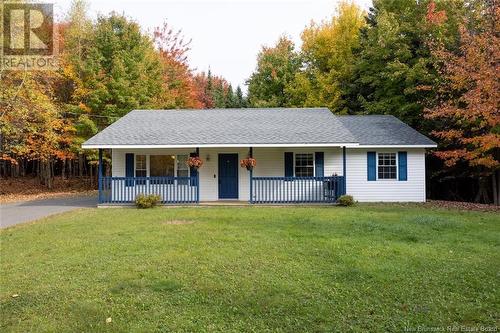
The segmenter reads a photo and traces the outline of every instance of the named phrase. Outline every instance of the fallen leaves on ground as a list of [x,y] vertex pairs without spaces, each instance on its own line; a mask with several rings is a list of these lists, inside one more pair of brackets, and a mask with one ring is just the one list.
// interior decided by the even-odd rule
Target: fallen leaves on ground
[[469,210],[480,211],[491,211],[495,212],[496,211],[500,212],[500,206],[497,206],[488,204],[484,204],[468,202],[451,201],[433,200],[429,200],[426,205],[434,207],[446,208],[451,209]]
[[39,184],[37,178],[31,177],[21,177],[17,178],[0,178],[0,203],[5,203],[21,201],[28,201],[77,194],[96,194],[96,192],[91,185],[89,179],[83,178],[65,179],[65,180],[55,177],[53,188],[49,190],[43,185]]

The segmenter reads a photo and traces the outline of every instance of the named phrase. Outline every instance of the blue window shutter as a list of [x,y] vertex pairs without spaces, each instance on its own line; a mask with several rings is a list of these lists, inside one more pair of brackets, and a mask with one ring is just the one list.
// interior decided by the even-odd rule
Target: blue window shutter
[[322,152],[315,152],[315,177],[324,177],[324,153]]
[[[192,186],[196,186],[196,178],[198,174],[198,170],[195,168],[190,167],[190,185]],[[190,157],[195,157],[198,155],[195,153],[190,153]]]
[[[127,153],[125,157],[125,176],[128,178],[130,178],[134,177],[134,154],[132,153]],[[127,178],[125,185],[128,186],[133,186],[133,180],[128,180]]]
[[367,152],[367,180],[370,181],[375,181],[376,179],[376,152]]
[[407,181],[407,152],[398,152],[398,180],[401,181]]
[[285,168],[284,173],[286,178],[287,177],[293,177],[294,173],[293,166],[293,152],[285,152],[284,154]]

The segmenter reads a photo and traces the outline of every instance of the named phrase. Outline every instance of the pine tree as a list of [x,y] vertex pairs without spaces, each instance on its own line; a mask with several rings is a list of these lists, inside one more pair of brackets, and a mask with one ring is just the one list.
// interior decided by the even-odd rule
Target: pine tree
[[233,89],[231,84],[229,84],[227,89],[226,98],[226,107],[229,108],[236,108],[236,100]]
[[243,93],[241,87],[238,85],[236,89],[235,98],[235,107],[238,108],[245,108],[246,106],[246,101],[243,95]]
[[209,97],[212,101],[212,105],[208,107],[211,108],[215,107],[215,101],[213,101],[213,81],[210,67],[208,70],[206,81],[205,91],[205,95]]

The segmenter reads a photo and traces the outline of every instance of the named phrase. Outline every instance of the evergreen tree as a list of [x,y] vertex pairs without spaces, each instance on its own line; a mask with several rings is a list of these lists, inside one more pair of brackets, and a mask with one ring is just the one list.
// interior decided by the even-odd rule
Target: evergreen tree
[[204,88],[205,92],[205,96],[208,96],[211,101],[212,101],[210,106],[207,107],[212,108],[215,106],[215,102],[213,100],[213,81],[211,71],[209,67],[206,79],[206,84]]
[[235,98],[235,107],[238,108],[245,108],[246,106],[246,101],[242,91],[241,87],[238,85],[236,89]]
[[225,108],[229,106],[227,106],[226,93],[226,89],[224,86],[223,82],[219,81],[215,81],[213,87],[212,96],[214,103],[214,107],[217,108]]
[[[425,19],[430,1],[398,0],[375,0],[367,19],[368,25],[362,32],[361,43],[355,67],[355,72],[348,86],[351,90],[347,94],[351,109],[357,110],[370,114],[392,114],[409,124],[419,129],[423,129],[423,102],[427,99],[432,97],[432,89],[424,89],[420,87],[431,87],[436,80],[437,74],[433,66],[433,61],[427,43],[429,36],[437,32],[429,29]],[[457,6],[457,2],[440,2],[439,5],[446,10],[449,20],[439,33],[451,44],[456,43],[457,29],[458,25],[456,17],[462,6]]]
[[236,98],[231,84],[229,84],[227,89],[226,98],[226,107],[229,108],[235,108],[237,107],[236,102]]

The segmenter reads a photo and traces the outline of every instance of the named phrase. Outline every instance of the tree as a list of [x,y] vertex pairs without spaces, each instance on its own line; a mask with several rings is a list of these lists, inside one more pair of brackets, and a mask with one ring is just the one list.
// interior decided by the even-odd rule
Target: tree
[[226,100],[226,88],[221,81],[219,81],[215,80],[214,82],[212,94],[212,98],[214,103],[214,107],[217,108],[225,108],[227,107]]
[[365,24],[364,14],[363,10],[353,3],[343,1],[338,5],[338,15],[334,16],[330,21],[319,24],[313,23],[302,32],[302,55],[305,69],[297,74],[293,86],[288,89],[293,97],[292,105],[303,106],[326,106],[336,113],[348,113],[346,96],[347,92],[347,83],[351,79],[355,61],[353,51],[359,47],[359,40],[360,30]]
[[59,77],[57,73],[19,72],[4,73],[1,78],[2,88],[0,97],[0,118],[2,155],[0,159],[17,165],[20,160],[38,161],[39,176],[40,182],[52,189],[53,171],[53,163],[56,158],[65,158],[72,153],[67,150],[73,141],[74,129],[72,123],[62,116],[60,104],[54,99],[55,94],[53,88]]
[[217,76],[213,76],[210,69],[207,74],[203,72],[196,74],[194,78],[197,94],[197,100],[199,101],[203,108],[222,108],[231,107],[231,101],[232,87],[230,90],[230,84],[223,77]]
[[283,36],[278,41],[274,47],[263,47],[258,55],[257,62],[257,68],[247,81],[248,87],[248,100],[250,104],[255,107],[277,107],[288,106],[291,97],[287,89],[292,83],[296,74],[299,70],[301,66],[301,60],[299,55],[294,49],[294,43],[288,38]]
[[196,88],[192,72],[187,61],[187,54],[191,40],[185,42],[181,30],[174,31],[165,21],[164,26],[155,28],[153,35],[155,45],[158,50],[163,66],[163,91],[153,102],[157,108],[165,109],[176,108],[199,108],[203,105],[196,99]]
[[238,85],[236,89],[235,96],[235,107],[238,108],[245,108],[247,105],[246,100],[243,94],[241,87]]
[[151,107],[154,103],[155,97],[162,93],[163,84],[162,65],[150,38],[140,32],[140,28],[136,23],[128,20],[125,17],[112,12],[108,17],[100,16],[97,21],[91,41],[91,47],[87,50],[85,55],[82,85],[85,93],[82,99],[85,106],[89,108],[93,114],[105,116],[99,127],[105,126],[134,109]]
[[236,97],[235,95],[231,84],[229,84],[227,89],[226,98],[226,107],[231,108],[236,108]]
[[[486,190],[485,177],[491,177],[491,187],[494,203],[498,205],[500,196],[500,114],[499,110],[500,100],[500,85],[498,75],[500,68],[500,51],[498,47],[500,43],[500,7],[492,3],[483,15],[485,19],[482,26],[470,30],[466,21],[461,27],[459,48],[455,51],[448,50],[440,39],[431,44],[432,55],[437,59],[441,78],[437,87],[437,94],[434,106],[425,109],[425,117],[439,122],[439,126],[431,133],[441,141],[440,150],[434,153],[444,161],[446,166],[451,167],[455,166],[459,163],[464,162],[478,175],[482,178],[476,200],[480,201],[489,202],[488,194]],[[435,7],[432,3],[429,7],[428,22],[432,25],[441,25],[446,18],[443,14],[435,11]]]
[[[433,97],[433,89],[419,89],[424,86],[432,87],[436,79],[437,74],[433,66],[433,60],[427,45],[427,40],[438,32],[430,28],[425,19],[429,1],[402,0],[398,1],[388,0],[375,0],[368,16],[367,21],[368,25],[362,31],[359,51],[356,55],[357,61],[355,67],[354,75],[350,84],[351,90],[348,94],[352,109],[371,114],[392,114],[420,130],[424,129],[423,102]],[[443,1],[438,3],[438,10],[446,9],[449,19],[439,32],[448,45],[452,47],[456,42],[457,28],[457,18],[463,15],[463,4],[458,1]]]
[[[85,124],[89,126],[96,127],[95,123],[89,116],[92,111],[86,104],[86,97],[91,93],[85,82],[85,63],[89,50],[93,47],[92,42],[92,37],[94,33],[94,28],[92,22],[87,15],[89,4],[84,0],[73,0],[70,10],[65,21],[60,25],[59,34],[61,37],[60,49],[61,53],[60,59],[61,69],[61,81],[55,92],[63,106],[67,115],[72,116],[73,125],[77,128]],[[83,176],[83,172],[85,159],[89,156],[95,156],[89,151],[85,151],[81,148],[81,144],[93,134],[82,132],[77,130],[73,141],[68,148],[70,160],[70,168],[72,163],[71,159],[78,158],[79,172],[80,176]],[[61,174],[63,179],[65,177],[67,162],[65,157],[63,157]],[[85,119],[82,124],[81,119]]]

